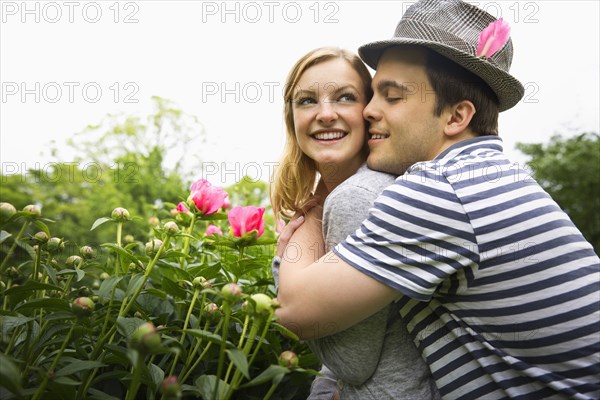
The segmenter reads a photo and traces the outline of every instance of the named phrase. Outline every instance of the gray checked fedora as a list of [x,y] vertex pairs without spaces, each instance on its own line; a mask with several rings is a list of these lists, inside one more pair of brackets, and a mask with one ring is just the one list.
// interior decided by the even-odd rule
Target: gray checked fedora
[[499,102],[499,110],[504,111],[516,105],[525,93],[521,83],[509,73],[514,48],[510,39],[497,51],[488,58],[477,57],[476,53],[480,34],[488,25],[496,20],[493,16],[474,6],[459,0],[421,0],[410,6],[402,17],[396,28],[394,35],[391,39],[373,42],[360,47],[359,54],[366,64],[375,70],[380,57],[387,48],[399,45],[417,45],[426,47],[453,61],[483,79],[497,95]]

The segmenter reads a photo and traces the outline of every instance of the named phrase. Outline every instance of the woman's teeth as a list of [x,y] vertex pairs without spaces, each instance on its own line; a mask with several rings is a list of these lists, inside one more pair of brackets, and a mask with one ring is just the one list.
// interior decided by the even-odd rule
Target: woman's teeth
[[314,138],[320,140],[330,140],[339,139],[345,136],[347,134],[344,132],[326,132],[322,133],[318,133],[313,135]]

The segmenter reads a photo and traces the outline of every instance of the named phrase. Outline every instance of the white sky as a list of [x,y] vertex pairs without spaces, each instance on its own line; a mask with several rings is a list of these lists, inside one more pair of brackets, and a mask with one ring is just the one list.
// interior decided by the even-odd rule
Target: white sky
[[[206,177],[215,184],[231,184],[245,173],[256,179],[269,180],[270,165],[278,160],[283,144],[282,102],[281,97],[285,77],[295,60],[309,50],[325,45],[335,45],[355,51],[361,44],[391,37],[402,12],[413,2],[403,1],[227,1],[0,1],[0,79],[2,86],[0,109],[0,161],[4,174],[23,172],[30,167],[44,167],[50,160],[47,149],[50,139],[60,144],[90,124],[97,124],[108,113],[149,113],[153,94],[168,99],[186,112],[198,116],[207,133],[207,144],[196,150],[210,165]],[[511,72],[526,86],[525,100],[500,116],[500,134],[505,142],[505,150],[517,163],[525,160],[513,147],[516,142],[546,142],[553,133],[571,134],[586,131],[599,131],[599,1],[543,1],[470,1],[496,16],[501,16],[511,24],[515,53]],[[62,153],[63,161],[69,161],[69,153]]]

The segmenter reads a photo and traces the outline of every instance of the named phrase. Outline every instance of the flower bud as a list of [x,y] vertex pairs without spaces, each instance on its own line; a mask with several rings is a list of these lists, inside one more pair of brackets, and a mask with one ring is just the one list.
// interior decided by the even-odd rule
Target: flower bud
[[87,317],[91,315],[95,308],[95,304],[91,298],[87,297],[77,297],[71,305],[72,312],[79,317]]
[[144,319],[143,315],[140,311],[137,311],[134,313],[134,317],[141,319]]
[[281,305],[277,298],[271,300],[271,306],[273,309],[277,309],[281,307]]
[[16,213],[16,208],[10,203],[5,202],[1,202],[0,205],[0,218],[2,221],[7,220],[11,217]]
[[81,256],[73,255],[66,259],[65,264],[70,268],[77,268],[82,260]]
[[257,314],[260,314],[266,312],[270,312],[272,309],[271,305],[272,303],[272,299],[268,296],[265,294],[260,293],[256,294],[253,294],[250,298],[254,301],[255,305],[255,310]]
[[111,216],[112,219],[118,222],[124,222],[130,220],[130,216],[129,212],[125,208],[119,207],[117,207],[112,211]]
[[109,278],[111,276],[106,272],[102,272],[99,277],[101,281],[102,280],[105,280]]
[[13,266],[10,266],[5,272],[5,273],[9,279],[15,279],[20,277],[21,275],[18,269]]
[[92,289],[97,290],[100,288],[100,281],[98,280],[93,280],[92,285]]
[[239,285],[234,283],[229,283],[225,285],[221,288],[221,293],[225,299],[230,301],[234,301],[241,297],[242,295],[242,291]]
[[161,240],[157,239],[152,239],[151,241],[146,243],[146,253],[148,256],[152,256],[156,255],[160,247],[163,243]]
[[173,221],[169,221],[163,225],[163,227],[165,231],[168,235],[175,235],[175,234],[179,233],[180,230],[178,225],[174,222]]
[[290,351],[285,351],[280,354],[278,361],[280,365],[284,367],[291,368],[297,367],[299,363],[299,359],[295,352]]
[[61,252],[64,248],[64,244],[63,239],[55,237],[51,237],[46,244],[46,246],[47,250],[51,253],[57,253]]
[[89,246],[82,246],[80,249],[80,255],[85,259],[89,259],[87,260],[94,258],[95,254],[95,252],[93,248]]
[[206,304],[203,310],[203,315],[207,318],[211,319],[215,319],[219,314],[220,309],[219,308],[217,304],[213,303],[210,303]]
[[147,353],[155,351],[159,349],[161,342],[161,338],[160,333],[158,333],[153,323],[151,322],[146,322],[138,327],[133,333],[130,340],[130,345],[142,353]]
[[177,399],[181,398],[181,385],[178,381],[178,377],[173,375],[166,377],[161,384],[160,389],[161,393],[165,396],[166,399]]
[[153,216],[148,219],[148,223],[152,226],[156,226],[160,224],[160,220],[155,216]]
[[23,208],[23,211],[30,213],[35,217],[40,217],[41,215],[41,209],[39,206],[35,205],[28,205]]
[[40,231],[33,235],[33,241],[39,244],[45,244],[49,239],[48,235],[43,231]]
[[199,276],[195,278],[194,278],[192,282],[193,286],[196,288],[205,288],[213,286],[204,278],[205,277]]
[[126,235],[125,234],[124,241],[126,243],[133,243],[135,240],[134,236],[130,234]]
[[93,295],[93,291],[89,288],[86,286],[82,286],[82,287],[78,289],[78,295],[81,297],[89,297]]

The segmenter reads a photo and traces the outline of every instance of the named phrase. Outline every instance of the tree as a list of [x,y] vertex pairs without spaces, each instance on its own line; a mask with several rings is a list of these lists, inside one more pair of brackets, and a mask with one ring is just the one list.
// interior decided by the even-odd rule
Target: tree
[[596,133],[583,133],[574,137],[564,138],[560,135],[554,135],[548,144],[530,144],[518,143],[515,147],[531,158],[527,163],[531,169],[535,178],[569,216],[574,223],[582,232],[585,237],[594,247],[596,253],[600,253],[600,198],[599,194],[600,180],[600,136]]
[[125,225],[123,233],[139,237],[145,236],[151,228],[147,218],[156,216],[163,202],[178,202],[182,193],[186,193],[193,173],[199,170],[201,145],[204,140],[204,129],[195,116],[188,115],[174,106],[168,101],[154,96],[154,111],[146,117],[118,115],[109,115],[97,125],[91,125],[68,142],[77,152],[73,161],[67,162],[60,160],[57,149],[53,153],[57,160],[21,175],[1,176],[0,201],[11,203],[19,209],[30,203],[37,203],[43,207],[43,216],[61,222],[49,227],[53,236],[74,238],[73,246],[114,241],[112,234],[102,228],[90,232],[93,223],[98,217],[109,216],[115,207],[127,207],[133,217],[141,217],[145,222]]

